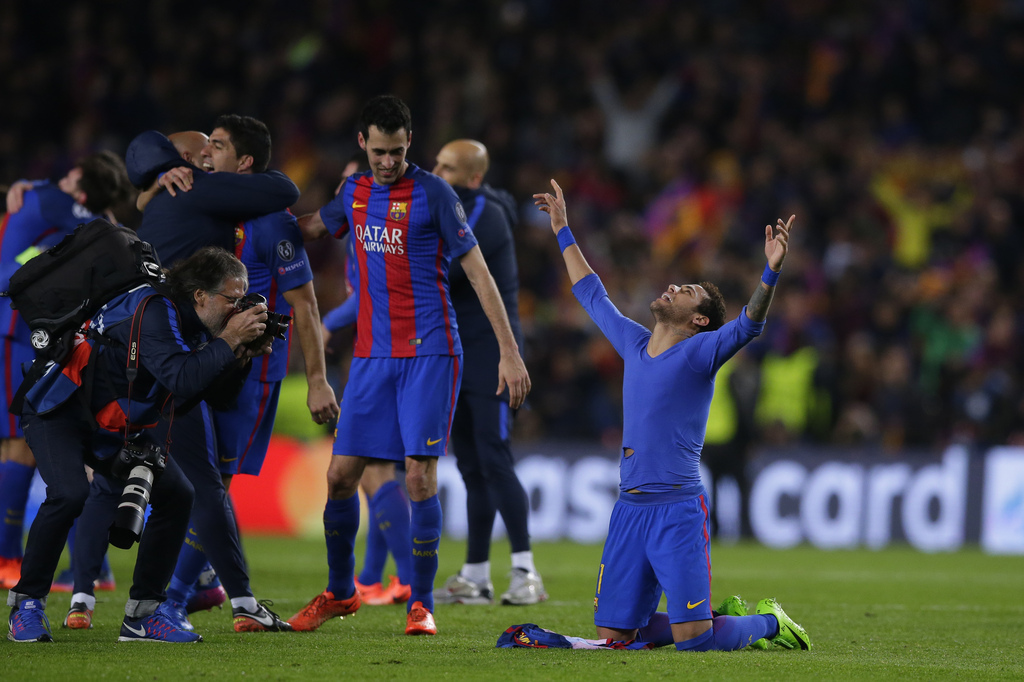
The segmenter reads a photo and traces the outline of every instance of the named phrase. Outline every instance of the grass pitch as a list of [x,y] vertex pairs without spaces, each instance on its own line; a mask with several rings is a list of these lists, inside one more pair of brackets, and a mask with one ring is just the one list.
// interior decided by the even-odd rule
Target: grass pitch
[[[931,555],[900,548],[878,551],[771,550],[755,545],[715,546],[712,553],[714,602],[736,592],[751,602],[773,595],[812,638],[814,651],[757,651],[680,653],[669,647],[653,651],[495,650],[496,639],[507,626],[530,621],[565,634],[593,637],[592,600],[601,546],[566,543],[536,544],[534,553],[551,599],[534,607],[438,605],[435,613],[440,633],[435,637],[404,636],[404,606],[366,607],[345,620],[332,620],[314,633],[235,634],[228,609],[194,614],[193,622],[206,641],[196,645],[116,643],[134,554],[111,550],[119,590],[100,594],[92,631],[80,632],[60,628],[70,595],[52,594],[47,609],[57,642],[47,645],[0,642],[0,680],[178,680],[182,679],[283,680],[369,679],[376,680],[551,680],[667,678],[798,680],[1024,680],[1024,557],[991,557],[976,551]],[[327,577],[323,541],[249,537],[245,541],[256,597],[274,599],[273,609],[286,619],[323,588]],[[447,541],[442,544],[439,583],[460,566],[465,546]],[[496,593],[507,588],[508,544],[497,541],[492,552]]]

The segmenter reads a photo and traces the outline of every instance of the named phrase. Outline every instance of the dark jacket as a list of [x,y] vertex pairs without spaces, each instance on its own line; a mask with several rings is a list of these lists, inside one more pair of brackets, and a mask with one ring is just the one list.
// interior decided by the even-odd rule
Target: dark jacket
[[160,173],[179,166],[191,168],[193,173],[193,189],[173,197],[167,192],[159,192],[147,206],[138,233],[141,238],[154,246],[164,266],[168,267],[206,246],[218,246],[233,252],[235,247],[235,229],[239,222],[287,208],[297,201],[300,191],[287,176],[277,171],[253,174],[207,173],[183,160],[168,138],[154,130],[138,135],[131,143],[125,157],[130,180],[138,187],[149,187]]
[[[241,387],[249,366],[237,361],[229,345],[221,339],[210,340],[208,332],[191,305],[177,305],[148,285],[114,298],[98,312],[90,324],[90,329],[103,337],[105,343],[82,338],[63,365],[54,365],[26,396],[26,414],[50,412],[65,403],[84,387],[92,414],[101,434],[107,435],[96,455],[102,459],[114,453],[123,440],[126,424],[131,435],[156,426],[162,414],[170,414],[170,400],[179,406],[194,404],[199,397],[217,402],[231,401]],[[139,305],[150,296],[142,317],[138,346],[139,370],[132,383],[129,403],[129,383],[126,369],[130,344],[132,319]]]
[[[518,297],[519,283],[513,231],[518,222],[515,200],[508,192],[483,185],[478,191],[460,187],[455,188],[467,214],[467,221],[475,234],[487,265],[497,285],[521,354],[523,353],[523,336],[518,311]],[[498,383],[497,369],[500,356],[497,340],[475,292],[458,261],[453,259],[449,273],[451,298],[454,306],[464,353],[464,366],[462,391],[483,395],[493,395]]]

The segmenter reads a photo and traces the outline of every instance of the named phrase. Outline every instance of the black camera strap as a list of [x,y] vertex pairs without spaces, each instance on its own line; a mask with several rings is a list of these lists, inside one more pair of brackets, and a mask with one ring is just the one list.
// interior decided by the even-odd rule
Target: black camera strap
[[[125,439],[127,444],[130,428],[132,423],[130,415],[132,388],[134,381],[137,377],[140,360],[140,340],[143,314],[148,304],[155,298],[163,297],[158,294],[151,294],[143,299],[137,307],[132,319],[127,351],[126,374],[128,381]],[[160,410],[161,414],[169,403],[169,422],[165,444],[165,453],[169,453],[171,442],[171,426],[173,425],[174,407],[173,395],[168,391]],[[177,308],[172,299],[171,304],[177,313]]]

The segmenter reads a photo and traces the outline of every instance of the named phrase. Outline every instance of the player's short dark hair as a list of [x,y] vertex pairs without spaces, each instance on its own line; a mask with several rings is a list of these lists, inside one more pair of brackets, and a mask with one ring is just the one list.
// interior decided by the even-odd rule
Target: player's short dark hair
[[268,127],[261,121],[253,117],[234,114],[226,114],[221,116],[215,121],[214,128],[222,128],[227,131],[238,156],[250,155],[253,159],[253,172],[266,172],[271,156],[271,137]]
[[76,165],[83,172],[78,184],[80,190],[86,194],[84,205],[91,213],[98,214],[108,209],[115,204],[128,198],[131,187],[124,162],[120,157],[109,151],[101,151],[82,158]]
[[727,311],[725,301],[719,289],[714,284],[704,281],[699,284],[707,292],[707,297],[703,299],[697,307],[697,312],[709,318],[709,323],[700,331],[713,331],[719,329],[725,322]]
[[364,106],[360,115],[359,129],[365,139],[369,134],[369,126],[375,126],[383,133],[389,135],[396,133],[399,129],[404,129],[408,135],[411,131],[411,113],[407,105],[399,98],[392,95],[380,95],[369,100]]
[[176,263],[167,274],[167,284],[170,288],[172,297],[175,301],[192,303],[195,291],[200,290],[212,293],[222,291],[226,280],[238,277],[248,281],[247,270],[238,258],[221,247],[209,246],[197,251],[191,256]]

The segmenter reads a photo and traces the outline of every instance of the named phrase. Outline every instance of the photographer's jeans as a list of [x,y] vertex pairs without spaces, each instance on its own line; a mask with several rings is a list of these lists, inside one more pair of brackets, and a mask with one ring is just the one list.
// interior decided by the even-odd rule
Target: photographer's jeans
[[[78,402],[73,400],[51,413],[26,417],[23,422],[26,439],[36,459],[39,472],[47,487],[47,495],[30,530],[23,559],[21,579],[8,596],[8,605],[14,606],[27,598],[40,599],[45,603],[71,524],[81,513],[89,494],[89,483],[84,466],[92,462],[91,449],[96,435],[90,423],[80,416]],[[166,469],[154,484],[151,499],[152,512],[141,539],[126,614],[135,617],[149,615],[164,598],[164,589],[172,574],[180,548],[186,533],[194,495],[193,488],[173,460],[169,460]],[[111,488],[119,491],[124,482],[108,479]],[[95,475],[103,477],[101,462]]]

